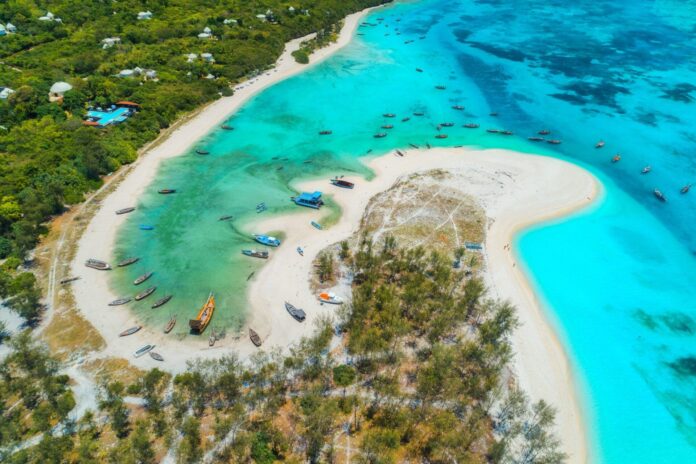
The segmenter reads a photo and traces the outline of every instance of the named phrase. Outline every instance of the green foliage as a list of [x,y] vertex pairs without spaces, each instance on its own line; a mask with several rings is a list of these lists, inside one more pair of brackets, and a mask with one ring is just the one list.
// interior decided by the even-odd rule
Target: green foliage
[[303,64],[308,64],[309,62],[309,55],[306,50],[301,49],[299,49],[293,52],[292,51],[292,55],[298,63]]

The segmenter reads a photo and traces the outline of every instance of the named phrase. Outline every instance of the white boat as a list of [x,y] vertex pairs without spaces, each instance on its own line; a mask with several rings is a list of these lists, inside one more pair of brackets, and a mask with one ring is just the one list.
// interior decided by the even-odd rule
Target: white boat
[[146,354],[152,350],[154,349],[155,345],[151,345],[149,344],[144,346],[139,349],[134,353],[134,357],[138,358]]
[[338,305],[343,304],[343,299],[332,292],[323,292],[319,294],[319,300],[323,303],[333,304],[337,304]]

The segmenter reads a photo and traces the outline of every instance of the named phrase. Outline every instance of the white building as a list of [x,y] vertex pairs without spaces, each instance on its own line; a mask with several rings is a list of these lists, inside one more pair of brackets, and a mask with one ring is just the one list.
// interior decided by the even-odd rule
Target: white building
[[136,74],[135,70],[131,69],[123,69],[118,73],[118,77],[127,78],[132,77]]
[[0,87],[0,99],[7,99],[13,92],[14,94],[14,90],[8,87]]
[[60,81],[53,84],[50,89],[49,94],[49,101],[54,102],[62,102],[64,94],[68,91],[72,89],[72,87],[69,83]]
[[15,33],[17,30],[16,26],[15,26],[11,23],[7,23],[6,26],[5,26],[8,33]]
[[209,27],[205,27],[202,33],[198,34],[198,37],[203,39],[207,39],[212,37],[212,32],[210,28]]
[[46,15],[39,17],[38,20],[43,21],[52,21],[60,23],[62,23],[62,19],[58,17],[57,17],[52,13],[49,11],[47,11]]
[[212,63],[216,61],[211,53],[201,53],[201,58],[206,61]]
[[147,11],[138,13],[137,18],[139,20],[148,20],[152,18],[153,14],[149,10]]
[[238,24],[238,20],[234,19],[228,19],[230,18],[226,19],[222,22],[226,25],[236,25]]
[[188,53],[190,54],[186,55],[187,59],[187,62],[191,63],[198,59],[198,55],[194,53]]
[[102,48],[105,49],[113,47],[115,45],[120,43],[121,41],[120,37],[109,37],[111,38],[106,38],[101,41],[102,45]]

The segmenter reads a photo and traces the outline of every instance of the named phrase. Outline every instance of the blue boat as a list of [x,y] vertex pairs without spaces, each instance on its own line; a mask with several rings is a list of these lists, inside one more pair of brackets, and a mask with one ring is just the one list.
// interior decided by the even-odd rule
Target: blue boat
[[277,247],[281,244],[280,240],[274,237],[265,235],[255,234],[254,235],[254,239],[259,243],[268,246]]
[[324,204],[321,198],[322,193],[320,191],[316,191],[312,193],[302,192],[299,196],[291,197],[291,199],[295,204],[311,208],[318,209]]
[[142,225],[142,224],[139,226],[140,230],[154,230],[154,226],[148,225]]
[[320,230],[324,229],[323,228],[320,224],[314,221],[311,221],[311,225],[317,229]]

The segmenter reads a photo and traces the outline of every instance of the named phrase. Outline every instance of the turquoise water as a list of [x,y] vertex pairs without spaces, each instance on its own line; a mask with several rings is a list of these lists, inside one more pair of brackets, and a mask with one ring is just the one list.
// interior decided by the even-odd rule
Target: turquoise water
[[[194,314],[211,289],[220,303],[212,325],[236,328],[246,315],[246,279],[262,263],[240,256],[241,248],[251,248],[250,232],[276,232],[254,229],[256,218],[291,210],[292,183],[303,177],[363,172],[358,157],[414,144],[502,147],[576,160],[594,171],[605,183],[605,195],[600,205],[569,220],[534,228],[518,237],[518,249],[571,356],[582,391],[596,461],[616,463],[688,462],[696,460],[696,239],[691,235],[696,211],[696,191],[680,196],[681,185],[695,181],[696,99],[696,16],[693,2],[668,2],[548,1],[426,1],[405,3],[371,14],[351,44],[329,60],[260,94],[229,119],[234,131],[215,130],[196,145],[211,151],[207,157],[191,153],[165,162],[152,186],[119,233],[118,256],[141,255],[139,264],[114,272],[113,287],[123,294],[133,293],[132,279],[146,270],[155,270],[156,295],[174,293],[174,299],[160,310],[150,310],[147,300],[131,307],[146,324],[161,324],[174,312],[183,320]],[[534,145],[525,138],[543,128],[550,128],[563,145]],[[518,135],[507,137],[484,132],[487,127],[510,129]],[[436,140],[438,123],[454,122],[456,127],[440,129],[450,137]],[[661,204],[651,194],[657,186],[670,201]],[[264,200],[270,210],[257,216],[254,205]],[[157,195],[158,188],[177,188],[176,195]],[[476,130],[460,127],[469,120],[482,126]],[[178,336],[186,337],[186,324],[177,324]],[[618,164],[608,161],[618,151],[624,159]],[[218,216],[235,215],[233,222],[218,222]],[[154,231],[139,231],[139,224],[153,224]],[[608,142],[600,151],[593,147],[599,138]],[[654,169],[649,175],[639,174],[647,163]],[[379,140],[371,137],[382,130],[390,135]],[[333,131],[332,136],[317,136],[325,128]],[[465,105],[465,111],[452,110],[453,105]]]

